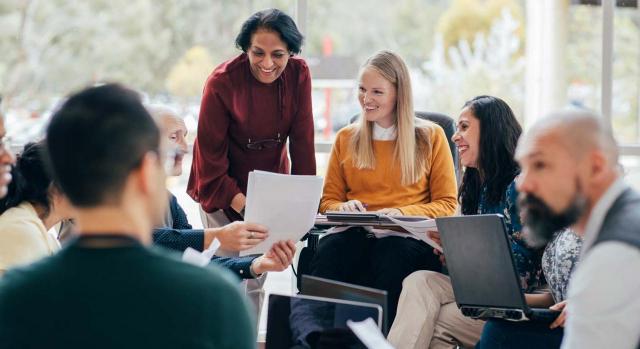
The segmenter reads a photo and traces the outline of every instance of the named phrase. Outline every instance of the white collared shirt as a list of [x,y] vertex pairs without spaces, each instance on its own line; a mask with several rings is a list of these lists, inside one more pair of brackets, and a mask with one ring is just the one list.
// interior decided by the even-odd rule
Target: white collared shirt
[[624,348],[635,349],[640,342],[640,250],[623,242],[607,241],[594,246],[606,215],[615,201],[627,187],[622,179],[618,179],[609,188],[593,208],[586,226],[581,261],[569,283],[567,318],[562,349],[579,348]]
[[388,128],[385,128],[381,126],[374,122],[373,129],[373,139],[376,140],[380,140],[384,141],[395,140],[397,135],[396,128],[395,124]]
[[[388,128],[383,127],[374,122],[373,125],[373,140],[388,141],[395,140],[397,136],[397,130],[395,124]],[[376,229],[372,227],[368,226],[363,228],[372,233],[378,238],[390,236],[397,236],[406,237],[417,238],[410,234],[403,233],[385,229]],[[329,229],[329,233],[336,233],[344,231],[350,228],[348,227],[337,227]]]

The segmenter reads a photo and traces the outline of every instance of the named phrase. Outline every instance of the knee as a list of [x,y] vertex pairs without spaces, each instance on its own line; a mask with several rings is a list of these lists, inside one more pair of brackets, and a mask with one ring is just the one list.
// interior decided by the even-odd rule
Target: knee
[[420,270],[412,273],[404,279],[402,284],[403,290],[414,291],[418,292],[422,294],[427,293],[434,293],[434,289],[436,289],[436,286],[440,284],[440,280],[445,276],[441,274],[433,271]]

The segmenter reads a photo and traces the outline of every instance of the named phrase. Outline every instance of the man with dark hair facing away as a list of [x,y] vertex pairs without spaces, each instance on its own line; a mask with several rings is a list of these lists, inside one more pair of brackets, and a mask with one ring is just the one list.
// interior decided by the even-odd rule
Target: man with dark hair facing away
[[150,249],[152,227],[163,219],[167,205],[167,200],[160,133],[154,121],[142,105],[137,94],[118,85],[111,84],[86,89],[71,96],[53,116],[46,133],[47,153],[54,177],[77,210],[78,236],[58,253],[26,267],[8,272],[0,284],[0,348],[41,348],[45,347],[88,348],[255,348],[255,325],[233,277],[228,272],[216,266],[196,267],[172,258],[166,252]]

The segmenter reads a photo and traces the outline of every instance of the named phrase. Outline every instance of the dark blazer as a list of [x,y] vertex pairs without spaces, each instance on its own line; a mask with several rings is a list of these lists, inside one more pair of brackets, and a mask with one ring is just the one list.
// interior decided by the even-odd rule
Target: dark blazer
[[625,243],[640,249],[640,193],[628,187],[615,201],[606,215],[599,233],[593,246],[599,243],[609,241],[617,241]]
[[[169,193],[169,205],[173,223],[173,227],[163,227],[154,229],[153,234],[153,243],[165,247],[165,248],[182,252],[188,247],[201,251],[203,250],[204,238],[204,230],[200,229],[193,229],[188,222],[187,217],[184,211],[178,203],[176,198],[173,194]],[[250,271],[250,266],[252,262],[259,255],[252,255],[241,257],[225,257],[213,256],[211,262],[231,270],[235,274],[242,279],[249,279],[253,278]]]

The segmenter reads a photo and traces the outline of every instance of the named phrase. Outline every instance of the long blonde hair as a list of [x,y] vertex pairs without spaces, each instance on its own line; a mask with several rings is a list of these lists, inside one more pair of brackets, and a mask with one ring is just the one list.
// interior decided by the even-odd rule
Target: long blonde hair
[[[394,159],[398,159],[401,167],[401,185],[408,185],[416,183],[428,170],[429,165],[426,160],[431,148],[429,136],[429,129],[433,124],[427,121],[416,119],[413,108],[412,91],[410,77],[408,69],[400,56],[392,52],[383,50],[378,52],[366,60],[361,69],[361,73],[366,69],[373,69],[395,86],[396,92],[395,122],[397,133],[394,155]],[[375,169],[375,155],[373,149],[373,122],[367,120],[362,114],[351,139],[351,148],[353,156],[353,165],[359,169]]]

